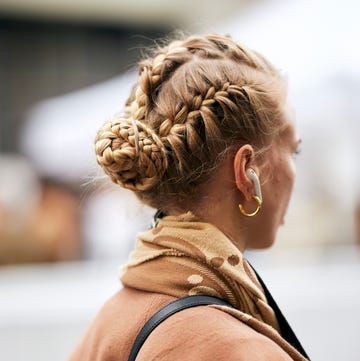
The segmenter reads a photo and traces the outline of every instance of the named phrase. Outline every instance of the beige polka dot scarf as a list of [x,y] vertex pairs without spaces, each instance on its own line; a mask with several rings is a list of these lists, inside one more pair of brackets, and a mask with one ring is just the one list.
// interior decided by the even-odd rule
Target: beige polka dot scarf
[[298,352],[279,335],[279,328],[274,311],[268,304],[263,291],[253,271],[242,254],[228,238],[220,231],[210,224],[197,221],[191,212],[177,217],[169,216],[160,220],[156,228],[140,233],[136,247],[124,269],[121,279],[124,285],[151,292],[163,293],[177,297],[200,294],[212,295],[226,300],[234,306],[237,310],[222,306],[210,306],[221,309],[237,318],[259,332],[270,338],[280,346],[295,360],[306,360]]

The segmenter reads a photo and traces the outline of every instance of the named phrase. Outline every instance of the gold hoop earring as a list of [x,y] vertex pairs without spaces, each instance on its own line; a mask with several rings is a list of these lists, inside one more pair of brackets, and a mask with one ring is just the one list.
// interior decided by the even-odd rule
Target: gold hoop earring
[[245,216],[249,217],[253,217],[254,216],[260,211],[262,203],[261,199],[256,195],[252,195],[252,197],[257,203],[257,208],[254,212],[250,213],[247,213],[244,209],[242,205],[243,204],[239,204],[239,208],[241,213]]

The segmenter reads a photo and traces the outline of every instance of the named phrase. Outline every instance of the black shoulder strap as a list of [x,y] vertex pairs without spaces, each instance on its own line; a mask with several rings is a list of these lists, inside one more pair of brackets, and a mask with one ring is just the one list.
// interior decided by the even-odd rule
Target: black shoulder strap
[[161,323],[169,317],[174,314],[185,309],[198,306],[209,305],[213,304],[234,307],[227,302],[216,297],[209,296],[203,295],[194,295],[175,300],[161,309],[157,312],[148,320],[139,333],[136,338],[132,348],[130,354],[128,361],[135,361],[137,355],[140,349],[145,341],[153,330]]

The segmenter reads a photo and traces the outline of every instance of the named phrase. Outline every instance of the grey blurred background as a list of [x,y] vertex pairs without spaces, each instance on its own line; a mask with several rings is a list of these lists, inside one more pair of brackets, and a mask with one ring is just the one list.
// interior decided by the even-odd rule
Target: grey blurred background
[[359,45],[360,25],[357,18],[360,6],[356,0],[333,1],[311,0],[286,1],[282,0],[165,1],[91,0],[0,0],[0,354],[2,360],[21,361],[66,360],[101,305],[121,286],[118,279],[119,266],[124,263],[133,246],[136,233],[148,227],[154,211],[140,204],[133,195],[102,180],[94,157],[93,140],[97,129],[104,120],[122,108],[135,77],[135,66],[146,47],[181,30],[187,33],[215,32],[232,35],[235,39],[263,53],[285,74],[289,83],[289,96],[296,109],[298,133],[303,140],[302,153],[297,160],[298,178],[285,225],[281,230],[276,244],[271,250],[248,252],[248,257],[259,270],[313,360],[358,360],[360,327],[360,122],[360,50]]

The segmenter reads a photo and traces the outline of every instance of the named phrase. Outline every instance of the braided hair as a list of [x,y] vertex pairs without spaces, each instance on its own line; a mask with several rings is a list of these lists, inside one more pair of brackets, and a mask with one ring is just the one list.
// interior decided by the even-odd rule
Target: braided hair
[[193,36],[183,40],[178,40],[156,50],[154,56],[139,62],[139,78],[133,89],[127,102],[122,116],[107,121],[98,131],[95,142],[97,160],[99,164],[114,182],[135,192],[140,199],[151,206],[165,210],[175,204],[183,211],[190,200],[194,202],[201,188],[211,176],[222,155],[235,147],[239,147],[244,144],[251,144],[255,149],[260,151],[270,143],[279,132],[284,123],[282,111],[286,93],[284,80],[279,73],[262,55],[235,42],[229,37],[212,34],[203,36]]

